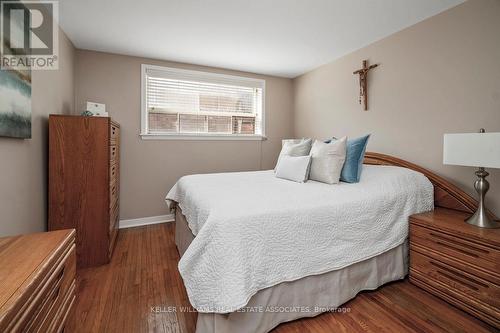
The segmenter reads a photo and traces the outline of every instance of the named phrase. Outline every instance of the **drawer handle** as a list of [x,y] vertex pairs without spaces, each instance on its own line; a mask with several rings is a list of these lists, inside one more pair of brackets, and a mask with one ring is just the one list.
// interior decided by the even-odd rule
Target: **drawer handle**
[[60,273],[59,273],[56,281],[58,282],[61,281],[64,275],[65,270],[65,266],[63,266]]
[[431,232],[430,235],[440,240],[432,240],[436,243],[440,245],[448,247],[454,249],[463,253],[477,258],[479,255],[469,251],[474,251],[479,252],[485,254],[489,254],[489,251],[478,248],[471,245],[462,243],[453,239],[448,238],[443,236],[442,235]]
[[445,277],[450,280],[454,281],[454,282],[464,286],[475,291],[479,291],[480,290],[476,287],[472,285],[462,281],[458,279],[439,270],[436,271],[436,272],[441,275]]
[[473,284],[479,285],[484,288],[489,288],[489,286],[464,275],[456,272],[454,270],[437,263],[433,261],[430,261],[430,264],[438,268],[436,272],[446,277],[447,278],[478,292],[479,288]]
[[61,285],[59,285],[54,293],[54,294],[52,298],[54,300],[56,300],[59,296],[61,288]]
[[57,288],[53,294],[52,299],[53,300],[57,299],[60,293],[61,287],[61,282],[64,276],[65,268],[65,266],[63,266],[60,273],[58,275],[56,279]]
[[57,288],[56,292],[54,294],[54,299],[58,297],[60,292],[61,286],[65,271],[66,266],[63,266],[60,273],[58,275],[56,280]]
[[475,258],[479,258],[479,256],[477,254],[466,251],[449,244],[441,242],[442,241],[435,241],[436,244],[449,248],[462,253],[470,256]]

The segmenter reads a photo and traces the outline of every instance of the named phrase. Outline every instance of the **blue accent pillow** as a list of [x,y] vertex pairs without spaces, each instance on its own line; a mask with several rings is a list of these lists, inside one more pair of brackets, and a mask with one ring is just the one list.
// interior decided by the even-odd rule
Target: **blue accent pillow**
[[[360,179],[366,148],[370,135],[366,135],[355,139],[351,139],[347,141],[346,158],[341,174],[340,180],[344,182],[353,183],[358,183]],[[334,137],[333,139],[324,141],[329,144],[332,140],[336,140]]]

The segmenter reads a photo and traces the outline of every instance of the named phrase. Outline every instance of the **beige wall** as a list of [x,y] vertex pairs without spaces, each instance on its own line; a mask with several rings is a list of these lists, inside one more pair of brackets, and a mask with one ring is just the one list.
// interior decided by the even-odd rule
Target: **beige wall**
[[[111,117],[120,123],[122,132],[121,167],[121,219],[128,219],[167,214],[164,198],[167,192],[180,177],[187,174],[268,169],[273,167],[281,146],[281,139],[291,136],[293,129],[292,108],[292,80],[286,79],[191,65],[89,51],[77,50],[76,65],[76,97],[77,113],[84,109],[86,101],[105,103]],[[266,80],[266,133],[268,141],[212,141],[142,140],[139,136],[140,131],[141,95],[141,64],[150,64],[211,71],[214,72],[241,75]]]
[[[465,3],[404,30],[294,79],[295,137],[308,136],[323,138],[347,135],[353,137],[372,132],[368,149],[397,156],[428,168],[473,193],[474,168],[442,165],[442,142],[444,133],[474,132],[483,126],[487,131],[500,132],[500,0],[471,0]],[[358,103],[358,79],[351,73],[359,68],[363,59],[368,59],[373,63],[380,63],[379,67],[371,71],[369,82],[369,111],[365,112]],[[492,210],[500,217],[500,170],[489,170],[491,187],[487,202]]]
[[51,71],[32,70],[32,139],[27,140],[0,138],[0,236],[42,231],[46,230],[47,204],[47,153],[48,115],[54,113],[71,113],[74,107],[74,63],[75,49],[62,30],[59,30],[59,70]]
[[[0,212],[0,236],[45,230],[46,226],[47,118],[49,113],[80,113],[86,100],[105,103],[112,116],[122,125],[122,145],[121,218],[126,219],[167,214],[163,199],[167,191],[182,174],[267,169],[274,166],[282,138],[308,136],[321,138],[344,135],[354,136],[373,133],[368,149],[398,156],[426,167],[450,179],[472,193],[473,168],[442,166],[442,133],[474,131],[481,127],[491,131],[500,131],[500,44],[497,39],[500,32],[500,2],[495,0],[471,0],[466,3],[382,40],[293,80],[162,61],[88,51],[76,50],[61,30],[60,37],[60,71],[34,71],[32,79],[33,137],[30,141],[0,138]],[[140,139],[140,67],[142,63],[212,71],[266,79],[266,141],[144,141]],[[358,85],[352,71],[358,68],[364,58],[382,65],[371,73],[369,92],[370,111],[364,113],[357,103]],[[500,170],[490,170],[492,189],[488,196],[488,204],[500,216]]]

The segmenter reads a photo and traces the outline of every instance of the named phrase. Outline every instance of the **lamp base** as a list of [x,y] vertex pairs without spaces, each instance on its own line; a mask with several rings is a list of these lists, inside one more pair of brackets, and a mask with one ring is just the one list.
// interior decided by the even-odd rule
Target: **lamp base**
[[469,218],[465,220],[465,222],[471,225],[482,228],[500,228],[500,223],[493,220],[485,213],[484,214],[484,210],[477,210],[476,213]]
[[465,220],[467,223],[477,227],[484,228],[500,228],[500,224],[491,219],[488,215],[485,207],[484,200],[485,195],[489,188],[489,182],[485,179],[489,174],[485,169],[481,167],[475,173],[478,178],[475,182],[474,186],[479,195],[479,199],[477,211],[472,216]]

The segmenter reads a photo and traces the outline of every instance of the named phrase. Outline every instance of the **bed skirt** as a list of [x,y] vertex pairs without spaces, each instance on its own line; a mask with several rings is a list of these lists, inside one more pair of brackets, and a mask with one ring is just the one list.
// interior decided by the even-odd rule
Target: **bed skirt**
[[[407,242],[399,246],[370,259],[324,274],[309,276],[298,280],[282,283],[259,291],[252,297],[246,307],[238,311],[227,314],[207,313],[198,313],[196,333],[228,333],[232,332],[249,333],[263,333],[268,332],[281,323],[291,321],[299,318],[312,317],[328,311],[337,312],[347,312],[349,308],[341,308],[342,304],[355,297],[357,293],[363,290],[373,290],[386,283],[404,278],[408,269],[408,249]],[[181,209],[177,206],[176,210],[175,233],[175,241],[181,258],[194,237],[189,228]]]

